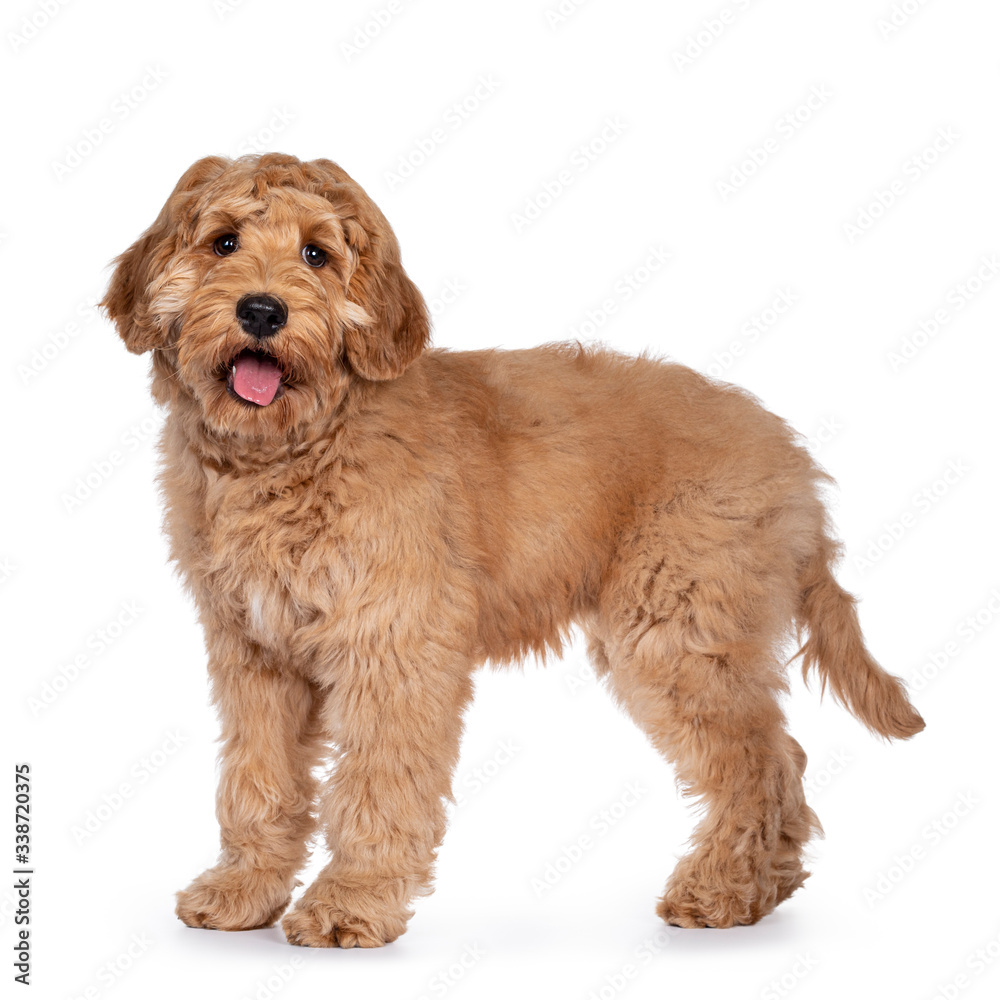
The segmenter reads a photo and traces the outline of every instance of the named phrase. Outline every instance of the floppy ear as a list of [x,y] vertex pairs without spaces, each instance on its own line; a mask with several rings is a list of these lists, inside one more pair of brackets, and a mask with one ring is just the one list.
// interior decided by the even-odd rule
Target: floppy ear
[[129,351],[141,354],[165,343],[165,333],[150,307],[149,287],[155,276],[161,272],[178,247],[179,241],[178,225],[193,196],[204,184],[218,176],[229,166],[229,161],[220,157],[207,157],[198,161],[183,174],[155,221],[131,247],[115,259],[111,282],[100,305],[115,324]]
[[340,219],[348,246],[355,254],[357,264],[348,284],[348,298],[364,313],[352,316],[344,331],[345,351],[350,366],[366,380],[381,381],[396,378],[429,342],[429,317],[424,299],[402,267],[398,243],[388,221],[363,190],[337,165],[327,160],[317,160],[303,165],[321,181],[319,190],[332,204]]

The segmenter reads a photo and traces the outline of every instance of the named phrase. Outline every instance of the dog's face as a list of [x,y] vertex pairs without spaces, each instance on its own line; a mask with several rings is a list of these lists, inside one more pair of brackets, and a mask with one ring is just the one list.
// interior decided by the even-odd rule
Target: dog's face
[[398,244],[384,215],[342,169],[328,160],[302,162],[290,156],[267,154],[232,161],[214,156],[198,161],[184,174],[153,225],[119,258],[103,304],[131,352],[154,351],[154,392],[163,403],[194,402],[207,425],[219,433],[258,438],[281,437],[337,408],[352,378],[383,380],[397,377],[426,344],[428,336],[427,306],[401,266]]

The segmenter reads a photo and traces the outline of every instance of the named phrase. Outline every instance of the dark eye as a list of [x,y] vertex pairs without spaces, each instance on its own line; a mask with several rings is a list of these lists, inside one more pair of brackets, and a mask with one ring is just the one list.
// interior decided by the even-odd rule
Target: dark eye
[[325,251],[313,244],[309,244],[303,247],[302,253],[302,257],[305,262],[311,266],[317,268],[321,267],[326,263],[327,255]]
[[239,244],[237,235],[233,233],[229,233],[219,237],[214,241],[213,248],[215,253],[220,256],[226,256],[231,254],[238,249]]

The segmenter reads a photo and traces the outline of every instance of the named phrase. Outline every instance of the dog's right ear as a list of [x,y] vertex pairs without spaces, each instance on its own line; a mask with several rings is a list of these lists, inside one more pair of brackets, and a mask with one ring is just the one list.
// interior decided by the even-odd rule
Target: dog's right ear
[[179,236],[178,227],[196,193],[230,166],[230,161],[221,157],[206,157],[196,162],[183,174],[155,221],[132,246],[113,261],[115,267],[108,289],[100,304],[115,325],[128,350],[140,354],[164,344],[166,335],[157,317],[151,310],[150,285],[178,248]]

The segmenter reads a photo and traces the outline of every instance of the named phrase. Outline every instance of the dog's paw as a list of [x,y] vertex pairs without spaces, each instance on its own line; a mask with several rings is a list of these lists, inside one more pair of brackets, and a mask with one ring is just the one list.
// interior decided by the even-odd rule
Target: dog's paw
[[177,893],[176,913],[180,920],[191,927],[225,930],[244,930],[272,926],[288,905],[291,897],[289,880],[272,871],[218,866],[203,873],[188,888]]
[[289,943],[300,946],[325,948],[334,947],[349,948],[358,947],[367,948],[380,947],[395,940],[405,929],[407,919],[384,916],[362,916],[348,911],[335,903],[306,896],[283,918],[282,927]]
[[729,901],[719,898],[705,898],[697,899],[689,895],[675,892],[666,895],[658,904],[656,912],[669,925],[684,928],[728,928],[735,925],[754,923],[752,919],[740,919],[740,915],[734,913]]
[[725,880],[717,869],[711,878],[701,877],[695,865],[686,866],[682,863],[683,875],[680,869],[669,881],[664,895],[657,907],[657,914],[669,924],[684,928],[729,928],[734,926],[754,924],[777,905],[776,888],[763,886],[757,881]]

